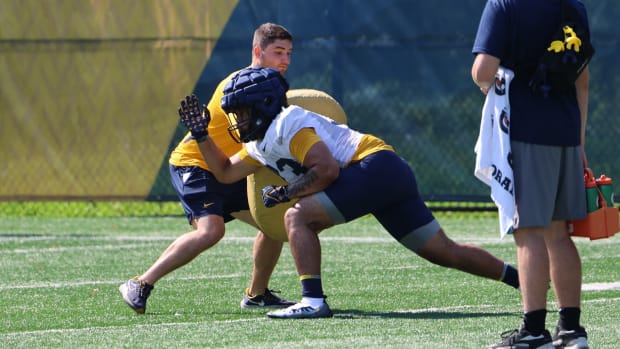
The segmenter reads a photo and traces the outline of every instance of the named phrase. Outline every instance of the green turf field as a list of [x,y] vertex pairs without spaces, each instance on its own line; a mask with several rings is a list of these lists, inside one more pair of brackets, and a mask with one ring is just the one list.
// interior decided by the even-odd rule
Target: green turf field
[[[189,264],[164,278],[155,286],[145,315],[137,315],[123,302],[116,288],[120,283],[146,269],[175,237],[189,228],[182,217],[37,218],[4,216],[0,221],[0,348],[11,348],[371,348],[480,348],[499,340],[500,332],[519,326],[521,310],[519,292],[501,283],[432,265],[399,246],[370,216],[323,232],[323,280],[329,303],[335,314],[334,318],[314,320],[275,320],[266,318],[262,312],[242,310],[238,305],[250,276],[253,229],[239,223],[229,222],[224,240]],[[592,242],[582,238],[576,239],[583,258],[584,282],[582,321],[589,331],[591,348],[617,348],[620,341],[620,240],[620,235]],[[458,241],[478,244],[511,263],[515,263],[514,247],[510,238],[499,241],[495,214],[470,215],[442,213],[438,217],[450,236]],[[286,298],[299,299],[300,288],[288,246],[285,250],[270,285]],[[548,326],[551,330],[557,319],[550,292]]]

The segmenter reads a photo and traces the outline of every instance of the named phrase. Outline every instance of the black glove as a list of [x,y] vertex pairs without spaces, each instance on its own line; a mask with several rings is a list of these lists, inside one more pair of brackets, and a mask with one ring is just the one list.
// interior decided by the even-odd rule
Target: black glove
[[211,119],[209,111],[203,103],[202,108],[198,107],[199,103],[198,98],[193,94],[190,96],[186,96],[184,100],[181,100],[178,112],[181,120],[189,130],[191,134],[196,140],[197,142],[201,142],[205,141],[208,135],[208,130],[207,132],[208,125]]
[[290,201],[288,194],[287,186],[275,186],[267,186],[262,189],[262,196],[264,205],[268,208],[273,207],[278,204]]

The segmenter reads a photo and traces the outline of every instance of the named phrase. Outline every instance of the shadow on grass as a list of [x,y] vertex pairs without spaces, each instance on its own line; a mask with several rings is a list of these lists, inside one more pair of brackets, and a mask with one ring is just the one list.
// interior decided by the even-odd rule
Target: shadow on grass
[[[522,317],[522,313],[517,311],[504,311],[500,312],[492,311],[470,311],[428,310],[420,309],[416,310],[388,311],[365,311],[357,309],[332,309],[335,318],[343,319],[366,318],[383,318],[406,319],[461,319],[472,318],[495,317]],[[265,316],[267,312],[275,309],[239,309],[224,311],[204,309],[196,308],[189,309],[182,307],[175,311],[150,311],[140,316],[174,316],[185,315],[189,316],[222,317],[237,317],[240,319],[257,316]]]
[[521,316],[521,313],[515,312],[477,312],[445,311],[407,311],[389,312],[367,311],[363,311],[352,309],[333,309],[334,315],[337,318],[351,319],[356,318],[362,318],[366,317],[371,318],[387,318],[410,319],[450,319],[471,318],[492,317]]

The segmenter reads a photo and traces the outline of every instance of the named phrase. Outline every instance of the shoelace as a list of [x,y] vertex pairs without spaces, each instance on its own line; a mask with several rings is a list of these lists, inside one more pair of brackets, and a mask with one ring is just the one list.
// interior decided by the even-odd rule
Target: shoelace
[[150,292],[150,290],[147,290],[147,283],[141,280],[136,280],[139,281],[139,296],[142,297],[147,297]]
[[139,288],[139,295],[140,297],[144,297],[145,295],[145,287],[142,286],[142,283]]
[[278,294],[282,292],[279,290],[275,290],[265,289],[265,292],[263,296],[266,298],[273,299],[279,298],[274,294]]
[[289,310],[293,313],[310,313],[314,311],[315,309],[310,306],[306,305],[295,308],[293,308]]
[[502,339],[504,341],[508,339],[510,339],[509,342],[509,344],[513,344],[516,340],[517,335],[519,334],[519,330],[517,329],[512,329],[514,330],[509,330],[502,332],[500,336]]

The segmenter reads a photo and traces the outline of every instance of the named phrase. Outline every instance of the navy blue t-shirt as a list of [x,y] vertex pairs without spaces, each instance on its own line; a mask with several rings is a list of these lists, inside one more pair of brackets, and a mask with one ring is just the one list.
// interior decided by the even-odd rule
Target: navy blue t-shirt
[[[561,0],[488,0],[483,11],[472,52],[489,54],[500,59],[500,65],[515,71],[515,76],[510,86],[510,94],[509,98],[511,111],[510,134],[512,140],[545,145],[575,146],[580,144],[580,114],[574,87],[561,94],[554,94],[546,98],[534,93],[528,85],[531,75],[540,57],[549,45],[553,35],[559,28],[561,16]],[[584,28],[589,31],[585,7],[579,0],[564,0],[574,2],[582,18]]]

